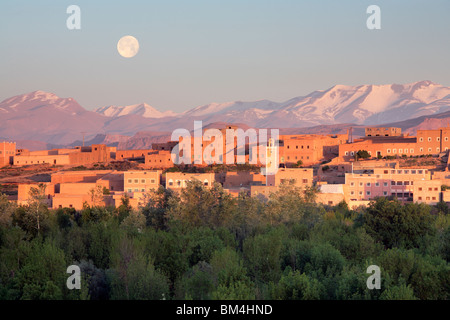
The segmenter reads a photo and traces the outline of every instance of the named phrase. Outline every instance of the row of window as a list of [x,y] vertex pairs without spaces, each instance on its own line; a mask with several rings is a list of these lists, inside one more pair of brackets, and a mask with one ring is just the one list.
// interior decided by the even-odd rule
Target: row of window
[[[5,154],[9,154],[13,155],[16,153],[13,151],[5,151]],[[4,151],[0,151],[0,156],[3,152]]]
[[[186,180],[180,180],[176,180],[174,184],[174,181],[171,179],[169,179],[167,183],[168,183],[168,186],[172,186],[176,185],[176,186],[180,187],[185,184],[183,182],[187,181]],[[204,186],[208,186],[209,184],[209,182],[206,178],[203,183]],[[189,181],[188,179],[187,182],[188,181]]]
[[[406,154],[408,153],[408,149],[404,148],[406,149],[398,149],[398,153],[401,154]],[[397,154],[397,149],[392,149],[392,153],[395,154]],[[409,148],[409,153],[414,153],[414,149],[412,147],[410,150]],[[391,149],[388,149],[386,150],[389,155],[391,153]]]
[[[296,144],[295,149],[299,149],[299,146],[297,145]],[[290,145],[287,145],[287,149],[290,149]],[[305,146],[301,145],[301,149],[304,149],[304,147]],[[309,145],[308,146],[307,144],[306,149],[309,149]]]
[[[414,183],[414,181],[396,181],[392,180],[391,182],[391,186],[398,185],[403,185],[407,186],[415,184]],[[368,182],[365,184],[367,187],[371,187],[372,186],[372,182]],[[375,187],[379,187],[381,183],[377,182],[373,184]],[[359,182],[359,186],[363,188],[364,184],[363,182]],[[350,182],[350,186],[353,187],[355,186],[355,182]],[[388,182],[383,182],[383,186],[386,187],[388,186]]]
[[[436,149],[436,152],[440,152],[440,148],[438,146]],[[432,148],[428,148],[428,152],[432,152]],[[445,146],[444,151],[447,151],[448,149],[448,147],[446,147]],[[422,148],[420,148],[420,152],[422,152],[425,150]]]
[[[132,184],[133,183],[138,185],[140,180],[140,184],[145,184],[147,181],[147,179],[128,179],[128,184]],[[154,184],[156,183],[156,179],[149,179],[150,183],[149,181],[150,184]]]
[[[154,160],[152,161],[154,162],[158,162],[158,160],[156,159]],[[152,162],[151,158],[150,160],[149,158],[148,162]],[[168,161],[170,162],[171,160],[169,157]],[[161,163],[162,161],[160,158],[159,162]]]
[[[439,191],[439,188],[437,187],[432,188],[434,187],[428,187],[428,191],[433,191],[434,188],[434,191]],[[418,190],[421,191],[424,189],[421,187],[419,187]]]
[[[297,180],[295,179],[280,179],[280,183],[290,183],[295,184]],[[305,184],[309,183],[308,182],[308,179],[302,179],[302,183]]]
[[[305,156],[307,157],[305,158],[309,160],[311,158],[309,156]],[[287,160],[290,160],[290,156],[287,156]],[[298,156],[295,156],[295,160],[298,160]],[[282,161],[280,162],[284,162],[284,157],[282,157]],[[304,156],[301,156],[301,159],[304,159]]]
[[[419,142],[423,142],[424,141],[422,136],[421,138],[420,136],[419,141]],[[427,138],[428,142],[431,142],[432,140],[432,138],[430,137]],[[436,137],[436,141],[440,142],[440,137]],[[444,141],[448,141],[448,137],[444,137]]]
[[[425,173],[425,174],[429,171],[425,170],[412,170],[406,169],[404,170],[400,169],[396,170],[392,169],[390,172],[392,174],[421,174]],[[388,174],[390,170],[384,170],[384,174]]]

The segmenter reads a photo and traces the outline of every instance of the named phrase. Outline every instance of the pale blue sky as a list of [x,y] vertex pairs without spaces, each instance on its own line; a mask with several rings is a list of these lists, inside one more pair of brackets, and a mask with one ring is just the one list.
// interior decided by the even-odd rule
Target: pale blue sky
[[[88,110],[107,105],[125,105],[146,102],[162,111],[171,109],[177,112],[208,103],[239,100],[248,101],[264,99],[282,101],[339,84],[353,85],[368,84],[407,83],[427,79],[450,87],[450,0],[410,0],[369,1],[361,0],[304,0],[182,0],[147,1],[21,0],[1,0],[0,8],[0,100],[19,94],[37,90],[50,91],[62,97],[73,97]],[[132,35],[140,41],[140,51],[136,57],[128,60],[118,55],[116,48],[117,41],[124,35]],[[366,8],[373,3],[381,7],[382,29],[373,31],[366,29]],[[81,31],[71,31],[66,28],[66,8],[73,3],[81,7]]]

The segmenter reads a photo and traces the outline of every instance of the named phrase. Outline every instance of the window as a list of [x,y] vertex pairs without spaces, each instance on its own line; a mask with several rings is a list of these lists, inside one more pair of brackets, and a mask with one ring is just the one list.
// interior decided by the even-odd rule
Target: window
[[448,137],[446,137],[445,136],[444,141],[448,141]]
[[416,170],[411,170],[411,174],[416,174]]
[[423,148],[420,148],[420,152],[423,152]]
[[354,182],[351,182],[350,185],[351,186],[353,187],[354,186]]
[[418,191],[422,191],[422,187],[420,187],[419,186]]
[[409,170],[404,170],[404,172],[405,174],[409,174]]
[[436,149],[437,152],[440,152],[440,148],[438,146]]
[[422,199],[422,197],[417,197],[419,198],[417,199],[421,201]]
[[414,153],[414,149],[410,149],[410,153]]
[[397,150],[398,149],[393,149],[393,153],[395,154]]
[[353,194],[356,192],[352,191],[350,193],[351,195],[355,195]]
[[168,182],[169,186],[173,186],[173,181],[171,178]]
[[363,182],[360,182],[359,185],[361,188],[363,186]]
[[368,191],[367,190],[366,195],[370,196],[372,194],[370,193],[372,192]]
[[436,197],[432,197],[432,200],[436,200]]
[[137,184],[138,184],[139,180],[138,179],[134,179],[134,183]]
[[430,138],[432,137],[428,137],[428,140],[430,143],[432,139]]
[[385,182],[382,184],[386,187],[389,185],[387,184],[389,183]]
[[209,184],[208,180],[205,179],[204,182],[204,186],[208,186]]
[[376,182],[375,185],[377,187],[381,186],[380,185],[379,182]]
[[156,182],[156,180],[155,179],[151,179],[150,182],[151,184],[155,184]]
[[402,185],[402,181],[397,181],[397,185]]
[[398,174],[402,174],[402,170],[398,170],[397,174],[398,172]]
[[142,187],[141,192],[145,192],[145,189],[143,188]]
[[132,183],[132,179],[128,179],[128,183],[131,184]]
[[399,153],[403,153],[403,149],[399,149]]
[[370,187],[371,185],[370,181],[369,183],[368,181],[366,184],[367,187]]
[[436,187],[435,186],[434,191],[438,191],[438,188]]
[[435,139],[439,142],[440,141],[440,137],[438,137]]
[[304,179],[301,181],[305,184],[308,183],[308,179]]
[[348,151],[347,152],[346,150],[345,155],[348,156]]
[[387,153],[391,153],[391,149],[387,149]]
[[383,193],[384,196],[387,196],[387,192],[385,190]]
[[404,181],[404,185],[409,185],[409,181]]
[[428,148],[428,152],[432,152],[432,148]]
[[364,193],[361,191],[359,191],[359,195],[362,195]]
[[132,191],[132,189],[128,189],[128,192],[131,193]]
[[391,185],[395,185],[395,181],[392,180],[391,183]]
[[145,184],[146,182],[146,180],[145,179],[141,179],[141,184]]

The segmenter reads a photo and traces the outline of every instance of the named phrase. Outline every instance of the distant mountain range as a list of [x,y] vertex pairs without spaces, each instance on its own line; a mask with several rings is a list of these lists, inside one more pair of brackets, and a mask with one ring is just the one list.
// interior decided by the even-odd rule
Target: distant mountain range
[[392,124],[400,127],[405,131],[413,134],[418,129],[428,127],[447,126],[450,119],[450,88],[428,81],[421,81],[408,84],[346,86],[338,85],[326,90],[315,91],[306,96],[297,97],[281,103],[264,100],[249,102],[238,101],[225,103],[214,103],[197,107],[182,113],[168,111],[162,112],[145,103],[126,106],[108,106],[89,111],[80,106],[73,98],[61,98],[51,93],[38,91],[9,98],[0,103],[0,137],[10,140],[23,141],[27,145],[41,146],[44,142],[50,146],[71,145],[76,141],[80,142],[84,132],[87,143],[94,140],[128,147],[148,147],[149,143],[165,139],[176,128],[192,129],[194,120],[202,120],[205,125],[218,122],[227,123],[239,123],[258,128],[278,128],[287,133],[332,133],[344,132],[352,125],[356,135],[364,125],[375,125]]

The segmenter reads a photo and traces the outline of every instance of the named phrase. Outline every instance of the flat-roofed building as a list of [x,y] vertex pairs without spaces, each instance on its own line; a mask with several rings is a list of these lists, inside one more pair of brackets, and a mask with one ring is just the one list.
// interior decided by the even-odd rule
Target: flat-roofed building
[[374,199],[377,197],[395,197],[403,201],[413,201],[414,197],[414,186],[419,181],[431,181],[431,173],[426,169],[403,169],[381,168],[374,168],[373,173],[345,173],[345,183],[348,188],[348,197],[351,201],[370,200]]
[[14,142],[8,142],[2,141],[4,142],[0,142],[0,167],[6,166],[12,164],[13,164],[13,159],[16,152],[16,143]]
[[197,180],[201,182],[204,187],[210,188],[213,184],[215,180],[215,176],[214,173],[193,173],[171,172],[166,172],[166,189],[179,190],[187,186],[187,181]]
[[425,203],[431,205],[436,205],[441,199],[441,190],[442,180],[418,180],[414,185],[414,202]]
[[128,171],[124,172],[124,191],[131,195],[135,193],[145,193],[151,190],[159,189],[161,176],[162,171],[158,170],[143,170],[141,171]]
[[301,187],[312,186],[313,182],[313,168],[279,168],[277,172],[273,175],[266,175],[266,186],[274,186],[278,187],[284,183],[293,185],[297,187]]
[[374,136],[401,136],[401,128],[393,127],[366,127],[365,130],[365,136],[369,137]]
[[16,155],[14,157],[14,165],[21,166],[41,164],[60,165],[88,165],[96,163],[107,163],[116,157],[116,147],[109,147],[103,144],[95,144],[87,147],[76,147],[72,149],[58,149],[35,151],[24,150]]
[[347,161],[354,158],[356,153],[361,150],[367,151],[371,157],[400,156],[398,157],[406,156],[408,157],[418,155],[416,151],[417,146],[416,143],[416,137],[396,137],[390,136],[388,137],[366,137],[361,139],[357,139],[352,143],[350,143],[339,145],[339,157],[345,161]]
[[145,166],[146,168],[155,169],[164,169],[173,167],[174,163],[173,165],[171,154],[171,151],[165,150],[152,150],[146,154],[145,157]]

